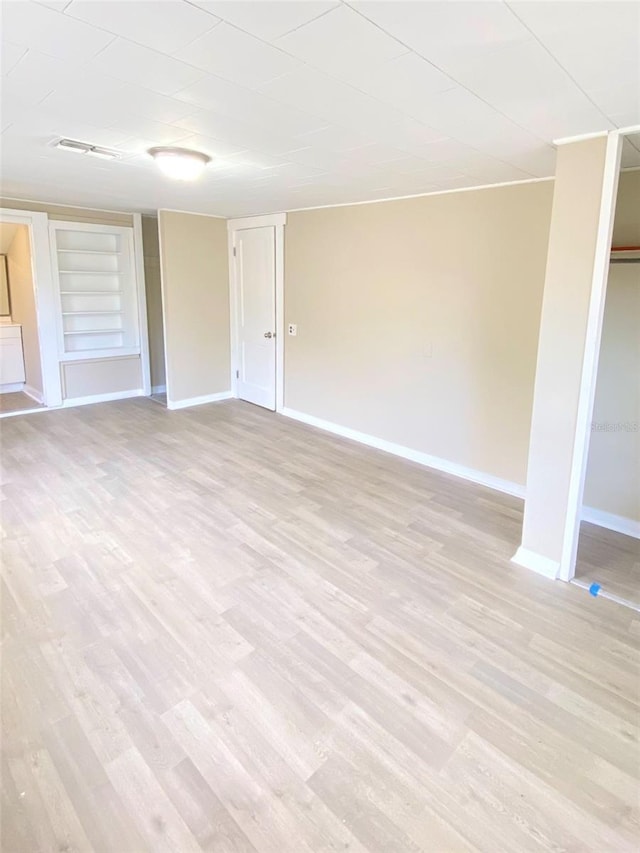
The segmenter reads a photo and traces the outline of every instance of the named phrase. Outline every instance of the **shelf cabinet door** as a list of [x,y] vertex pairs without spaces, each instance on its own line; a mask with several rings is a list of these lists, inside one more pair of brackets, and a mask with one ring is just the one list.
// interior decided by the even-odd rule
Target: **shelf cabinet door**
[[25,370],[21,334],[9,337],[0,337],[0,385],[21,383],[25,381]]
[[59,302],[58,335],[60,360],[70,360],[140,354],[140,339],[132,228],[57,221],[50,223],[52,262],[58,285]]

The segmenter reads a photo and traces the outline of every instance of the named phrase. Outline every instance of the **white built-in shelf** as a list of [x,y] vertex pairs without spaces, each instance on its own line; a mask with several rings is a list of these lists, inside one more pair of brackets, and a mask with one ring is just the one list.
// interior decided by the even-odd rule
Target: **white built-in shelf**
[[106,255],[111,256],[120,254],[120,252],[116,251],[97,250],[83,249],[70,249],[58,248],[58,254],[67,254],[98,255]]
[[73,290],[69,291],[61,291],[61,295],[80,295],[84,296],[88,295],[105,296],[115,295],[122,294],[122,290],[108,290],[104,291],[98,290],[83,290],[85,291],[77,290]]
[[121,310],[100,310],[88,311],[84,310],[80,311],[62,312],[62,316],[85,316],[108,315],[117,315],[125,313]]
[[113,357],[133,351],[139,352],[139,341],[136,296],[136,278],[132,260],[132,236],[129,229],[117,226],[103,226],[58,222],[50,224],[60,287],[60,318],[59,331],[60,355],[63,360],[91,359],[94,352],[98,358]]
[[60,275],[87,275],[91,276],[96,275],[102,275],[119,276],[119,270],[59,270]]
[[105,335],[110,334],[123,333],[124,330],[121,328],[111,328],[109,329],[101,329],[79,330],[74,330],[64,331],[64,335],[96,335],[103,334]]
[[[93,344],[90,351],[68,351],[60,355],[60,362],[89,361],[95,358],[101,360],[108,357],[119,358],[140,355],[140,347],[134,347],[121,346],[113,347],[97,347]],[[96,355],[92,355],[95,351]]]

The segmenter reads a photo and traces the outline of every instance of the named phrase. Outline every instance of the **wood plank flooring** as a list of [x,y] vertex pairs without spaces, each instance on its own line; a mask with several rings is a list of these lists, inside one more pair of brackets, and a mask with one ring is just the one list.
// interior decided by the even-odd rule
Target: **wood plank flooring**
[[576,577],[589,584],[598,583],[602,589],[636,605],[640,606],[640,543],[637,539],[583,522],[581,526],[576,571]]
[[234,401],[171,412],[143,398],[7,419],[2,422],[3,569],[2,592],[2,853],[45,851],[272,853],[459,851],[629,851],[638,849],[638,731],[640,622],[636,612],[510,565],[520,534],[521,502]]
[[24,392],[10,392],[8,393],[0,394],[0,415],[4,414],[37,409],[45,407]]

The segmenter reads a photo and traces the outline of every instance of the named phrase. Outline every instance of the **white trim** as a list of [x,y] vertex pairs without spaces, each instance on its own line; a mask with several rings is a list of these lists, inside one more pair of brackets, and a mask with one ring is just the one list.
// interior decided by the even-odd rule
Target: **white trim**
[[68,398],[63,401],[62,408],[69,408],[97,403],[114,401],[136,397],[145,396],[142,388],[133,390],[106,393],[75,398]]
[[284,228],[286,224],[286,214],[276,214],[264,216],[249,217],[227,220],[228,238],[229,293],[230,349],[230,378],[231,396],[238,397],[237,373],[239,366],[237,322],[238,314],[238,302],[236,272],[235,235],[237,231],[255,228],[274,227],[275,247],[274,253],[275,267],[275,316],[276,346],[276,395],[275,412],[282,412],[284,408],[284,337],[285,333],[284,310]]
[[[526,492],[525,486],[419,451],[304,413],[285,407],[278,414],[331,433],[383,451],[428,467],[524,500]],[[581,519],[597,526],[640,539],[640,522],[590,507],[585,506],[582,510]],[[534,554],[526,549],[518,549],[528,554]],[[548,558],[540,557],[543,561]]]
[[25,382],[19,382],[15,383],[6,383],[0,386],[0,394],[11,393],[17,393],[25,391]]
[[607,138],[597,237],[594,257],[591,289],[584,349],[583,362],[570,473],[559,577],[565,581],[571,580],[575,573],[580,523],[592,420],[609,266],[622,144],[620,132],[614,131]]
[[227,215],[207,213],[190,210],[185,210],[170,208],[159,208],[157,211],[146,214],[159,219],[157,215],[161,212],[177,213],[221,219],[228,219]]
[[275,311],[276,333],[276,412],[281,412],[284,407],[284,355],[285,337],[284,306],[284,226],[286,222],[286,216],[284,222],[275,226]]
[[46,213],[2,207],[0,211],[0,221],[22,224],[28,226],[31,254],[31,264],[36,310],[43,388],[43,402],[49,407],[59,406],[62,402],[62,389],[58,358],[58,339],[57,326],[58,304],[52,267],[50,251],[48,217]]
[[166,384],[161,384],[163,385],[152,386],[151,391],[151,393],[155,395],[159,394],[166,393]]
[[610,131],[608,130],[594,132],[565,137],[552,140],[552,144],[556,146],[594,139],[607,136]]
[[239,361],[238,354],[237,321],[238,317],[236,283],[235,279],[236,273],[235,242],[234,232],[227,226],[228,271],[229,275],[229,313],[230,357],[230,387],[233,398],[238,396],[238,379]]
[[22,390],[28,396],[40,404],[44,403],[43,393],[37,389],[29,385],[25,384]]
[[640,133],[640,124],[636,124],[638,125],[633,125],[619,128],[617,132],[622,136],[633,135]]
[[227,229],[231,232],[239,230],[273,226],[285,226],[287,214],[285,212],[271,214],[229,219],[227,221]]
[[133,256],[135,274],[138,315],[140,354],[143,392],[148,397],[151,393],[151,379],[150,354],[146,297],[146,285],[144,267],[144,254],[141,217],[140,213],[133,213]]
[[175,401],[167,401],[167,407],[170,410],[177,410],[230,399],[234,396],[231,391],[226,391],[203,396],[190,398],[174,402]]
[[5,197],[5,201],[10,202],[12,201],[31,204],[47,205],[51,207],[62,208],[68,208],[72,210],[85,210],[93,212],[116,214],[128,216],[134,215],[129,211],[101,208],[81,206],[61,203],[57,201],[53,201],[38,199],[28,199],[12,197]]
[[431,468],[519,498],[524,498],[525,486],[496,477],[426,453],[391,442],[381,438],[330,422],[314,416],[285,407],[279,414],[323,430]]
[[520,546],[513,557],[511,558],[511,562],[528,569],[540,575],[550,579],[557,580],[560,566],[558,562]]
[[164,211],[159,210],[157,219],[158,227],[159,263],[161,302],[163,345],[163,349],[165,373],[165,392],[169,400],[170,394],[170,390],[169,354],[167,336],[166,299],[166,288],[164,270],[163,242],[162,237],[161,218],[160,214]]
[[581,516],[581,520],[640,540],[640,521],[614,514],[595,508],[586,506],[582,508]]
[[445,195],[456,193],[491,189],[510,186],[533,184],[542,182],[555,181],[555,175],[489,184],[456,188],[398,196],[347,202],[336,203],[297,208],[288,208],[286,213],[291,213],[334,208],[357,206],[427,197]]
[[35,408],[28,408],[15,411],[0,413],[0,420],[6,418],[14,417],[18,416],[43,412],[47,412],[58,409],[58,411],[60,407],[55,407],[55,409],[52,409],[45,406],[39,406]]

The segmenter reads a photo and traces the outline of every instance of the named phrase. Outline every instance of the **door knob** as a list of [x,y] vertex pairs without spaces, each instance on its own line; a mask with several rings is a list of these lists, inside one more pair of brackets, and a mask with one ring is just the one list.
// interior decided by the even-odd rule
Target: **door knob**
[[264,337],[268,339],[275,337],[275,334],[269,331],[264,333]]

